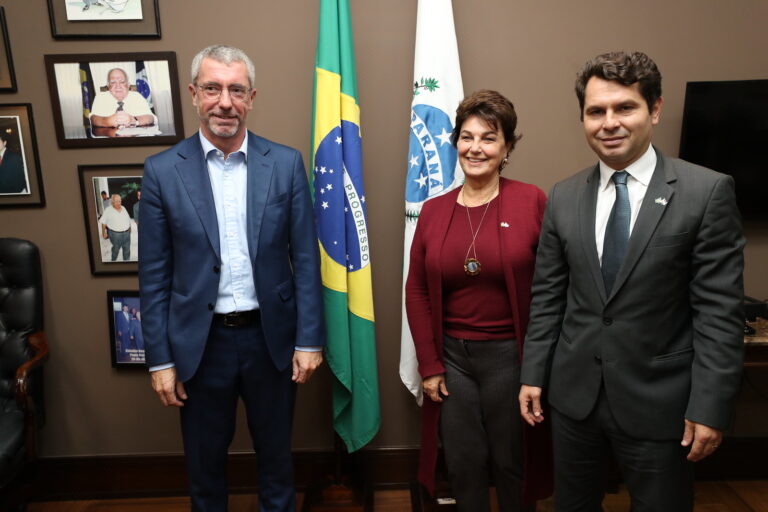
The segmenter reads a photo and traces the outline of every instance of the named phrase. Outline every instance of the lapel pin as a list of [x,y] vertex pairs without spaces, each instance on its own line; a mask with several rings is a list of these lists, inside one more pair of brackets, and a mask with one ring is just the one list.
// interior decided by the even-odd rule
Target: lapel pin
[[667,199],[663,197],[659,197],[655,199],[655,203],[664,206],[668,205],[667,204]]
[[502,221],[500,224],[501,227],[508,228],[509,226],[510,225],[506,222]]

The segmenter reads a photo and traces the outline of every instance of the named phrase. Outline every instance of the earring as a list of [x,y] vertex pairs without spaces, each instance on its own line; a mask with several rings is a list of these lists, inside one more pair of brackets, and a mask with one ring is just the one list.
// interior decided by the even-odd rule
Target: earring
[[501,163],[499,170],[500,172],[504,169],[508,162],[508,156],[505,156]]

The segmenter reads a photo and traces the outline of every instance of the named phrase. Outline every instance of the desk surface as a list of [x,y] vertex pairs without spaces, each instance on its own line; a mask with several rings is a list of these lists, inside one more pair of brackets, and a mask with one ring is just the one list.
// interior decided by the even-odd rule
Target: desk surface
[[747,323],[757,331],[754,335],[744,337],[745,345],[745,356],[744,367],[764,367],[768,366],[768,319],[758,318],[755,322],[749,322]]

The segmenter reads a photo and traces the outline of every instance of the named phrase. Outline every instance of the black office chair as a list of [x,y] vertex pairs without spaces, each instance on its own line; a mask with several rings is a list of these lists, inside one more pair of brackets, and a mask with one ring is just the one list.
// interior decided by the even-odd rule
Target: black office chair
[[42,376],[42,363],[48,358],[48,346],[42,327],[42,296],[40,256],[37,247],[29,241],[12,238],[0,238],[0,510],[23,510],[30,491],[36,451],[38,430],[44,423]]

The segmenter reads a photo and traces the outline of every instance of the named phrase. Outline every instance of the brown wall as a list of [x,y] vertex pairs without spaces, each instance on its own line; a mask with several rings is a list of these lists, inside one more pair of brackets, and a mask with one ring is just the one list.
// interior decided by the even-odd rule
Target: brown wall
[[[45,314],[52,355],[45,372],[49,423],[42,434],[44,456],[180,453],[177,411],[163,409],[151,392],[145,372],[118,372],[110,368],[105,309],[106,289],[137,289],[136,277],[95,277],[90,274],[77,173],[77,164],[139,163],[162,147],[62,150],[57,147],[42,54],[130,51],[177,51],[187,136],[194,132],[197,123],[186,90],[189,61],[198,49],[212,43],[226,43],[242,47],[256,62],[259,96],[248,126],[266,137],[301,149],[307,162],[318,2],[309,0],[257,1],[161,0],[162,39],[143,41],[53,41],[44,1],[5,1],[19,92],[0,96],[0,102],[32,102],[47,202],[45,209],[0,209],[0,235],[28,238],[41,246],[46,283]],[[685,81],[768,78],[767,33],[768,3],[761,0],[691,0],[515,2],[508,0],[455,0],[454,8],[465,92],[492,87],[511,97],[517,108],[523,137],[505,174],[548,189],[553,183],[596,160],[583,140],[572,85],[575,72],[588,57],[612,49],[641,49],[653,57],[664,74],[664,108],[654,141],[666,154],[677,155]],[[354,0],[352,4],[362,119],[365,179],[370,220],[383,426],[373,445],[379,447],[410,447],[418,444],[418,410],[398,378],[403,215],[402,210],[412,72],[416,0]],[[296,449],[330,449],[333,444],[330,416],[330,376],[326,369],[299,393],[295,438]],[[768,257],[768,229],[762,225],[748,227],[746,290],[752,296],[768,299],[768,280],[762,264]],[[750,388],[741,395],[736,435],[768,435],[768,415],[759,411],[762,395]],[[233,449],[248,450],[249,442],[242,420]],[[768,388],[756,375],[752,377],[760,392]]]

